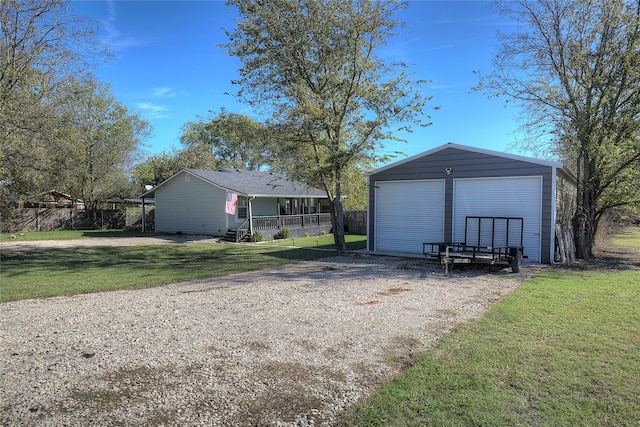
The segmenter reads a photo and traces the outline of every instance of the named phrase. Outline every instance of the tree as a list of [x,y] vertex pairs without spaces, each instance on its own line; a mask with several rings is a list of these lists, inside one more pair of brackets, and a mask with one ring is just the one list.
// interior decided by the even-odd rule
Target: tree
[[180,150],[171,149],[173,151],[152,155],[148,157],[143,161],[135,165],[132,177],[133,184],[138,192],[144,192],[147,185],[157,186],[183,168],[208,169],[215,169],[220,167],[220,163],[215,159],[210,151],[200,146],[190,146]]
[[367,181],[365,171],[361,168],[357,166],[350,166],[344,173],[345,178],[343,192],[345,194],[343,206],[345,210],[365,210],[367,206]]
[[223,108],[217,116],[212,116],[207,120],[200,118],[196,121],[187,122],[183,127],[180,141],[184,148],[151,156],[136,166],[133,176],[136,185],[141,189],[146,185],[157,185],[165,180],[183,168],[210,169],[216,169],[220,167],[230,167],[251,170],[259,170],[266,167],[274,168],[274,158],[268,148],[270,139],[267,131],[264,125],[246,116],[240,114],[228,113]]
[[553,0],[518,0],[497,4],[498,11],[521,25],[521,30],[501,36],[492,74],[482,77],[478,88],[493,96],[505,96],[518,102],[525,108],[528,129],[547,136],[538,140],[542,144],[551,144],[550,150],[569,162],[578,179],[573,223],[578,257],[589,258],[593,256],[594,241],[599,222],[605,213],[614,207],[640,203],[640,191],[637,184],[640,173],[640,1],[610,0],[557,1]]
[[386,63],[377,53],[402,24],[392,17],[397,11],[407,6],[407,2],[390,0],[356,0],[342,1],[320,0],[279,0],[271,1],[231,0],[227,3],[238,7],[240,18],[234,31],[227,33],[230,42],[223,46],[230,55],[237,56],[242,62],[239,79],[233,82],[240,86],[238,98],[254,107],[262,107],[271,117],[269,125],[280,136],[278,156],[293,160],[280,165],[288,170],[288,175],[324,189],[330,201],[333,231],[338,253],[346,251],[344,236],[343,201],[345,172],[350,167],[384,161],[387,157],[379,151],[384,140],[398,139],[392,126],[397,125],[401,129],[410,130],[412,124],[421,124],[423,109],[428,99],[416,89],[420,82],[413,81],[405,63]]
[[209,120],[199,119],[195,122],[187,122],[183,127],[183,133],[180,140],[183,145],[189,148],[211,153],[221,166],[250,170],[259,170],[267,166],[272,156],[272,151],[268,144],[269,140],[264,125],[244,115],[231,113],[222,110],[217,116],[211,116]]
[[180,159],[177,154],[168,152],[162,152],[162,153],[149,156],[144,161],[137,164],[134,168],[132,178],[135,186],[138,192],[144,192],[147,185],[157,186],[180,170],[182,167],[180,164]]
[[0,25],[2,32],[0,43],[0,175],[2,179],[0,190],[4,208],[11,200],[41,189],[50,161],[49,153],[57,151],[57,142],[50,138],[58,124],[55,105],[63,96],[65,85],[69,78],[84,73],[95,57],[108,56],[108,50],[94,39],[97,28],[90,20],[70,14],[65,0],[3,0],[0,4]]
[[68,91],[67,101],[58,113],[65,123],[56,138],[67,141],[63,149],[56,158],[56,163],[64,168],[65,174],[59,173],[58,176],[64,176],[65,186],[75,196],[82,199],[91,219],[96,221],[99,205],[109,198],[119,196],[122,190],[127,187],[129,176],[143,140],[147,137],[150,131],[150,125],[136,114],[132,114],[111,95],[109,86],[89,79],[74,84]]

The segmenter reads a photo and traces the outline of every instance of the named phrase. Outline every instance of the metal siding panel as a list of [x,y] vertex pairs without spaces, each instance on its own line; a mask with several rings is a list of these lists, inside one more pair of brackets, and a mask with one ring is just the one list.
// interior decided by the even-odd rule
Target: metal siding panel
[[442,241],[444,231],[444,180],[434,180],[432,181],[388,181],[375,183],[375,251],[381,251],[415,253],[422,253],[422,241]]
[[[551,237],[553,203],[550,185],[551,181],[552,167],[523,160],[513,159],[451,147],[433,153],[369,175],[369,227],[368,246],[370,250],[375,250],[375,221],[376,197],[373,182],[408,180],[433,180],[446,179],[445,220],[445,240],[452,240],[453,198],[453,179],[468,178],[526,177],[543,176],[543,181],[542,226],[543,226],[541,243],[543,247],[541,257],[542,262],[551,262],[553,258],[549,259],[549,253],[553,254],[554,243]],[[445,168],[452,168],[452,173],[447,176]]]
[[499,216],[524,217],[524,254],[528,256],[530,261],[540,262],[541,241],[542,205],[542,177],[513,177],[505,178],[454,179],[454,207],[453,240],[457,242],[464,242],[465,216]]

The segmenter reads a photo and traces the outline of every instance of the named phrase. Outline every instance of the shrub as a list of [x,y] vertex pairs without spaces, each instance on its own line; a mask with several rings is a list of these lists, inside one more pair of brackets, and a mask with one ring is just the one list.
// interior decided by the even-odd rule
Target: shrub
[[310,237],[310,233],[309,232],[305,232],[304,235],[305,239],[306,238]]
[[290,237],[290,230],[287,228],[282,228],[280,231],[274,238],[279,239],[286,239]]
[[252,235],[251,237],[251,241],[254,242],[260,242],[264,240],[264,236],[263,235],[260,231],[256,230]]

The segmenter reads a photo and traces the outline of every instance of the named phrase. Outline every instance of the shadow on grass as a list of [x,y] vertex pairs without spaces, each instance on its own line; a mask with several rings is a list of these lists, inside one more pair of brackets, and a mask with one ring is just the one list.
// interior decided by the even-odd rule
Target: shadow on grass
[[81,237],[131,237],[135,236],[144,235],[140,231],[136,230],[85,230],[81,232]]
[[574,268],[585,269],[618,270],[622,271],[629,270],[640,270],[640,248],[625,247],[610,245],[596,247],[594,250],[595,257],[589,260],[578,260]]
[[26,252],[6,250],[2,253],[3,275],[10,276],[16,274],[47,272],[71,272],[113,268],[163,272],[176,271],[201,271],[225,274],[229,272],[250,270],[273,264],[314,259],[331,255],[326,253],[319,253],[304,249],[284,249],[275,247],[251,248],[246,246],[226,245],[203,245],[161,245],[110,247],[106,246],[79,248],[38,249]]
[[159,245],[115,247],[61,248],[25,252],[17,251],[5,251],[1,254],[3,279],[0,300],[6,301],[124,289],[131,289],[162,285],[175,282],[221,276],[289,263],[327,257],[327,252],[302,249],[264,248],[241,245],[200,244],[196,245]]
[[[205,244],[194,245],[151,245],[143,246],[64,248],[23,251],[7,251],[2,253],[3,280],[1,300],[5,301],[115,290],[149,287],[184,281],[204,279],[263,269],[258,275],[266,280],[273,278],[309,279],[310,286],[322,286],[345,278],[375,276],[378,270],[372,267],[379,262],[374,258],[360,257],[351,265],[338,267],[330,262],[309,264],[301,264],[294,268],[281,269],[276,267],[283,265],[335,256],[334,251],[322,251],[305,248],[286,248],[275,246]],[[247,276],[235,276],[225,279],[231,284],[255,284],[256,276]],[[398,268],[397,276],[416,275],[415,268]],[[350,257],[344,259],[348,265]]]

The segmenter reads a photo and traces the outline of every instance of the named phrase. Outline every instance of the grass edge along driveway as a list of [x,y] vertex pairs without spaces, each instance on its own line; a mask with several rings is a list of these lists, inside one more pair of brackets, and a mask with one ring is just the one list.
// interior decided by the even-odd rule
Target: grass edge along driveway
[[[595,267],[591,265],[573,268],[552,268],[536,277],[490,308],[486,315],[461,327],[443,340],[431,351],[418,357],[408,371],[387,384],[347,414],[345,424],[352,426],[503,426],[528,425],[640,426],[640,285],[640,260],[637,256],[631,266]],[[639,247],[640,227],[624,239],[630,248]]]
[[[333,255],[333,235],[318,237],[303,238],[263,244],[227,244],[207,243],[131,246],[103,246],[76,248],[60,248],[26,251],[3,249],[0,255],[0,302],[124,289],[133,289],[161,285],[175,282],[219,276],[289,263],[315,259]],[[356,249],[364,245],[365,236],[347,235],[349,247]],[[310,250],[305,247],[327,250]]]

